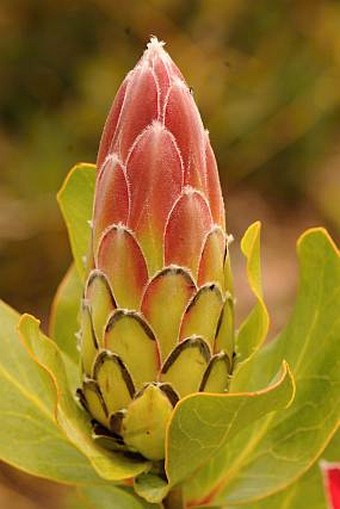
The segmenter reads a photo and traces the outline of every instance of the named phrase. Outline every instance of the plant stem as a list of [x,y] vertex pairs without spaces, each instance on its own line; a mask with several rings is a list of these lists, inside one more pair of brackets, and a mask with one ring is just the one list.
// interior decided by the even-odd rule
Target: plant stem
[[164,509],[185,509],[185,507],[182,489],[180,488],[175,488],[170,491],[166,497],[163,502],[163,505]]

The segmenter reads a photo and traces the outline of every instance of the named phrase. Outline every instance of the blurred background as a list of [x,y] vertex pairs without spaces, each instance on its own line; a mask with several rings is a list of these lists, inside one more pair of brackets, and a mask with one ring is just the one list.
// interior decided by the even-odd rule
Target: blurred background
[[[297,268],[295,250],[296,239],[307,227],[325,225],[336,239],[340,234],[340,2],[336,0],[247,0],[139,0],[0,0],[0,296],[21,311],[29,311],[41,317],[46,325],[51,299],[70,261],[70,252],[65,229],[54,197],[71,166],[80,161],[94,162],[102,127],[117,87],[127,72],[134,66],[151,33],[167,42],[167,49],[184,74],[193,91],[217,156],[227,209],[228,228],[237,240],[232,250],[240,317],[249,306],[251,298],[246,288],[243,261],[237,250],[237,242],[249,224],[259,218],[263,223],[263,272],[265,293],[272,317],[271,338],[281,327],[291,310],[296,290]],[[0,470],[0,507],[14,509],[63,508],[64,491],[49,483],[34,480],[3,465]]]

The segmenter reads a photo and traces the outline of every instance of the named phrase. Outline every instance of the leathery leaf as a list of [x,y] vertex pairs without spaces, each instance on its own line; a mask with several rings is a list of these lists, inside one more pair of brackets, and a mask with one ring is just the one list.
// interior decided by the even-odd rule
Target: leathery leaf
[[271,497],[290,487],[312,467],[320,456],[338,426],[340,405],[340,341],[340,322],[339,318],[340,300],[340,271],[339,252],[324,228],[315,228],[303,233],[297,244],[300,275],[300,281],[297,299],[292,315],[287,325],[278,338],[259,351],[241,368],[231,384],[231,391],[257,390],[266,384],[283,359],[288,361],[296,381],[297,391],[293,404],[287,411],[266,416],[230,441],[212,460],[209,464],[195,473],[195,477],[185,486],[190,503],[211,499],[218,505],[249,504],[252,508],[259,498]]
[[263,299],[261,276],[260,247],[260,236],[261,224],[258,221],[249,227],[242,238],[241,245],[241,249],[247,261],[246,266],[247,276],[250,287],[256,299],[256,303],[248,316],[242,324],[236,338],[236,345],[237,363],[241,363],[253,355],[263,342],[267,334],[269,325],[269,315]]
[[25,472],[59,482],[66,483],[82,483],[97,482],[101,480],[87,459],[67,438],[54,419],[54,409],[56,401],[56,395],[53,389],[51,377],[38,365],[34,361],[28,353],[20,340],[16,329],[21,316],[0,300],[0,318],[1,322],[0,339],[1,422],[0,431],[0,459]]
[[87,258],[90,245],[91,231],[90,223],[92,215],[93,200],[96,174],[96,169],[95,165],[86,163],[80,163],[72,168],[65,180],[62,187],[57,195],[57,199],[67,227],[72,251],[76,267],[81,278],[84,279],[89,262]]
[[46,386],[45,391],[55,399],[55,406],[54,410],[57,422],[68,439],[90,462],[99,476],[107,480],[116,481],[132,477],[142,472],[147,466],[146,462],[133,460],[112,452],[105,451],[92,440],[89,418],[76,402],[69,388],[62,357],[54,342],[40,332],[39,321],[29,315],[23,315],[19,323],[19,330],[23,341],[30,355],[40,368],[43,368],[46,379]]
[[294,383],[288,365],[284,363],[280,379],[267,388],[261,391],[237,394],[225,394],[221,395],[204,393],[191,395],[180,400],[176,407],[168,429],[167,440],[166,470],[171,486],[183,481],[199,467],[207,462],[240,431],[267,413],[287,407],[293,399],[294,393]]

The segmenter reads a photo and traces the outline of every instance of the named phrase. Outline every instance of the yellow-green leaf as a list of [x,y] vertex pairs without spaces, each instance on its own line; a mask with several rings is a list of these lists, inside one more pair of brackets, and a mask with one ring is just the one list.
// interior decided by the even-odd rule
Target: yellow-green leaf
[[77,492],[69,495],[63,508],[64,509],[161,509],[160,505],[150,504],[133,493],[131,489],[127,488],[106,485],[104,486],[96,486],[90,485],[77,490]]
[[77,341],[75,336],[78,331],[80,326],[79,315],[80,304],[83,291],[83,284],[73,263],[65,275],[59,286],[54,298],[51,310],[49,325],[49,335],[57,344],[62,351],[75,363],[79,363],[79,352],[77,348]]
[[[322,477],[321,462],[316,462],[313,467],[295,482],[291,484],[288,488],[273,495],[259,500],[258,502],[251,502],[251,504],[242,505],[241,507],[245,509],[299,509],[304,508],[313,509],[329,509],[326,492],[326,486]],[[327,449],[322,455],[322,460],[333,461],[338,461],[340,457],[340,431],[336,437],[332,440]],[[241,506],[227,506],[230,509],[237,509]]]
[[151,503],[158,503],[162,501],[168,493],[169,489],[168,483],[162,478],[156,474],[150,472],[146,472],[137,477],[134,482],[134,488],[137,494],[138,494],[144,499]]
[[88,261],[87,257],[90,247],[91,228],[90,223],[92,216],[93,199],[94,193],[96,173],[96,169],[95,165],[86,163],[81,163],[72,168],[65,180],[61,189],[58,194],[57,199],[67,227],[72,251],[76,267],[81,278],[85,278]]
[[232,383],[232,390],[257,390],[266,384],[283,359],[287,360],[293,372],[297,388],[295,400],[286,413],[272,414],[262,419],[230,441],[212,460],[207,468],[202,468],[187,487],[188,492],[194,499],[214,496],[217,504],[251,504],[260,497],[272,495],[286,489],[311,468],[326,446],[338,426],[340,415],[340,263],[338,250],[324,229],[316,228],[303,234],[298,243],[298,252],[300,272],[300,285],[296,304],[291,318],[287,326],[277,339],[255,354],[249,362],[245,363]]
[[118,481],[132,477],[144,471],[147,466],[146,462],[133,460],[122,455],[103,449],[92,440],[88,417],[76,402],[73,395],[70,391],[62,357],[55,343],[39,331],[39,321],[29,315],[23,315],[19,323],[19,330],[26,346],[34,361],[43,368],[49,379],[46,384],[46,390],[56,398],[55,413],[57,422],[71,443],[75,445],[90,461],[99,476],[107,480]]
[[53,413],[56,396],[52,389],[50,377],[30,357],[19,339],[16,328],[20,317],[16,312],[0,300],[0,415],[1,419],[0,434],[0,459],[28,473],[60,482],[67,483],[99,482],[100,478],[96,474],[87,458],[76,449],[67,439],[65,435],[55,422]]
[[246,268],[248,281],[251,289],[256,299],[256,303],[248,316],[241,326],[236,338],[236,344],[237,362],[241,363],[251,356],[262,344],[267,334],[269,325],[269,316],[263,298],[261,275],[260,244],[260,236],[261,224],[258,221],[249,227],[243,237],[241,244],[241,249],[247,260]]
[[183,481],[199,467],[208,461],[240,431],[267,413],[284,408],[290,404],[294,394],[294,383],[287,364],[284,363],[282,376],[276,383],[261,391],[251,393],[231,394],[222,395],[205,393],[191,395],[181,400],[176,407],[168,429],[167,440],[166,469],[170,483],[173,485]]

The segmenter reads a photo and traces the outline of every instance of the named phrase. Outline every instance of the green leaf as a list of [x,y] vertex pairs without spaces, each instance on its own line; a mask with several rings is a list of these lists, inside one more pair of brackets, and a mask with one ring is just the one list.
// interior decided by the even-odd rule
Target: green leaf
[[148,473],[143,473],[136,478],[134,482],[134,488],[137,494],[141,496],[144,499],[151,503],[158,503],[162,501],[169,492],[169,485],[166,481],[156,474],[151,472],[146,472]]
[[235,509],[241,507],[245,509],[300,509],[304,507],[311,509],[329,509],[325,497],[322,484],[322,475],[318,463],[300,479],[291,485],[286,489],[257,502],[253,501],[249,504],[243,505],[233,505],[227,507],[230,509]]
[[[310,509],[328,509],[323,479],[319,461],[311,469],[295,482],[286,489],[256,502],[250,504],[242,505],[244,509],[300,509],[303,507]],[[326,451],[322,454],[322,458],[330,461],[339,460],[340,456],[340,431],[331,442]],[[231,509],[236,509],[241,506],[227,506]]]
[[63,509],[161,509],[159,505],[149,503],[141,499],[133,493],[131,489],[105,485],[100,487],[94,486],[90,486],[79,488],[76,493],[72,494],[68,497],[67,502]]
[[237,362],[241,363],[251,356],[262,344],[267,334],[269,325],[269,315],[263,299],[262,285],[261,280],[260,245],[260,238],[261,224],[258,221],[249,227],[243,237],[241,244],[241,249],[247,260],[246,270],[250,287],[256,299],[256,303],[251,312],[241,326],[236,338],[236,344]]
[[19,323],[19,330],[30,354],[37,364],[43,368],[49,379],[45,389],[52,397],[56,397],[55,413],[57,421],[68,438],[90,461],[99,476],[107,480],[118,481],[132,477],[144,471],[147,466],[146,462],[132,460],[118,453],[110,452],[102,448],[92,440],[89,422],[89,418],[76,402],[70,390],[62,357],[55,343],[39,331],[39,321],[29,315],[23,315]]
[[53,417],[53,411],[55,404],[55,394],[51,392],[51,382],[49,377],[30,357],[23,346],[17,334],[17,324],[21,316],[0,300],[0,414],[1,418],[0,435],[0,459],[25,472],[42,477],[64,483],[99,482],[100,480],[88,461],[66,438],[64,434],[57,425]]
[[52,304],[49,325],[49,334],[58,346],[61,351],[71,389],[74,393],[79,385],[80,373],[80,365],[79,352],[77,348],[77,342],[76,334],[79,329],[78,315],[83,289],[83,285],[75,266],[72,264],[64,277],[57,290]]
[[78,317],[81,299],[83,291],[83,284],[74,265],[72,264],[60,284],[54,298],[51,309],[49,328],[49,335],[57,344],[61,351],[65,353],[74,363],[78,364],[79,360],[79,353],[77,349],[77,341],[75,335],[80,328]]
[[212,461],[208,468],[196,473],[195,478],[187,488],[193,498],[217,496],[216,503],[231,504],[251,503],[261,497],[276,493],[291,485],[309,469],[320,455],[338,426],[340,409],[340,272],[339,253],[325,230],[320,227],[308,231],[298,240],[298,252],[300,271],[300,286],[294,311],[288,325],[278,338],[254,355],[249,362],[244,364],[232,384],[232,390],[257,390],[266,384],[283,359],[287,360],[293,372],[297,388],[295,400],[286,412],[269,416],[259,421],[233,439]]
[[192,395],[182,399],[177,405],[170,423],[167,436],[167,446],[166,469],[170,484],[173,485],[183,481],[199,467],[203,465],[238,433],[248,425],[269,412],[284,408],[290,404],[294,394],[294,383],[287,364],[284,363],[281,378],[267,389],[252,393],[218,395],[206,393]]
[[85,163],[81,163],[72,168],[65,180],[61,189],[58,194],[57,198],[68,230],[72,251],[76,267],[81,278],[84,279],[86,274],[87,258],[90,246],[90,236],[91,232],[90,223],[92,216],[93,199],[94,193],[96,173],[96,169],[95,165]]

